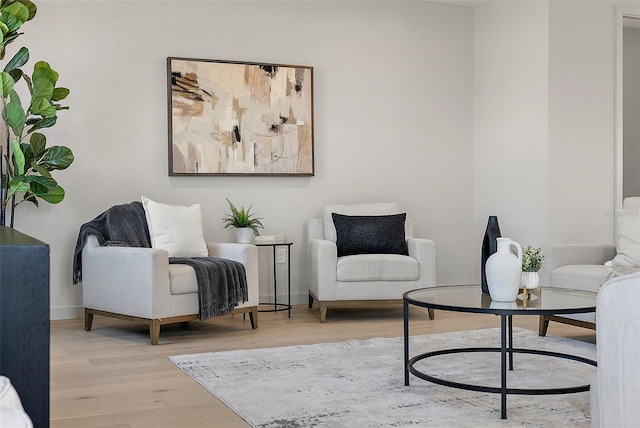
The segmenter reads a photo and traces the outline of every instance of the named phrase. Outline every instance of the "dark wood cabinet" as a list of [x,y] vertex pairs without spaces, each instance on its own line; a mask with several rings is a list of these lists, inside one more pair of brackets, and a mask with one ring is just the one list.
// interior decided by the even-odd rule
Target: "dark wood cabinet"
[[9,227],[0,227],[0,374],[10,378],[21,399],[24,408],[32,420],[35,428],[49,427],[50,355],[50,287],[49,282],[50,254],[48,245]]

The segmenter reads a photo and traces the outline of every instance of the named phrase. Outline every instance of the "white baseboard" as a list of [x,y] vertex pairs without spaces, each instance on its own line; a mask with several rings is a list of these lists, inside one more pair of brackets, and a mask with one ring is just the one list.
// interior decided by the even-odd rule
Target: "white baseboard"
[[84,307],[78,306],[73,306],[69,307],[50,307],[50,320],[62,320],[71,319],[84,318]]

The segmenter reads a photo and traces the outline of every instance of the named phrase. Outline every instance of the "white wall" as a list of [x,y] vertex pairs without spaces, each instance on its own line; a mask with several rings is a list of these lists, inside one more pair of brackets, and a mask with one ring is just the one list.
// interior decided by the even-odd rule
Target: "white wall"
[[[548,4],[544,2],[491,2],[476,6],[474,16],[474,211],[473,216],[475,241],[480,242],[485,230],[488,216],[497,214],[502,235],[524,244],[542,245],[547,236],[548,99]],[[480,260],[478,251],[477,266]]]
[[613,243],[614,177],[614,18],[615,3],[611,2],[566,2],[550,2],[549,71],[549,227],[548,243]]
[[[225,196],[238,205],[252,205],[266,225],[265,234],[287,234],[294,242],[292,249],[292,285],[295,302],[306,302],[303,226],[306,219],[320,215],[323,204],[397,200],[413,219],[416,235],[436,240],[439,284],[475,281],[477,274],[471,261],[477,254],[470,218],[472,207],[472,12],[471,7],[427,2],[202,2],[173,1],[115,2],[48,1],[39,3],[38,16],[23,27],[25,34],[18,43],[30,47],[32,60],[47,59],[60,74],[60,84],[70,88],[69,111],[61,114],[58,124],[48,132],[49,143],[70,146],[77,159],[70,169],[56,175],[68,195],[60,206],[19,206],[15,228],[51,244],[51,302],[53,319],[80,316],[81,288],[71,284],[72,255],[79,227],[110,206],[135,200],[144,195],[161,202],[183,204],[202,203],[206,239],[232,241],[232,232],[222,229],[221,218],[227,211]],[[256,61],[315,66],[315,178],[257,177],[167,177],[167,97],[165,61],[167,56]],[[267,279],[260,293],[269,294]]]
[[623,197],[640,195],[640,157],[640,28],[624,27],[623,36],[623,86],[624,90],[623,97],[623,140],[624,155],[623,174]]

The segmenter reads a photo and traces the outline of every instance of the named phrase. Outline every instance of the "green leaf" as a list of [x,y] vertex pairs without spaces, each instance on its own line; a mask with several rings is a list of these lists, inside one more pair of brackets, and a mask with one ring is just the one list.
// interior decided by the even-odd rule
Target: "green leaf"
[[33,19],[37,13],[37,9],[36,5],[29,0],[17,0],[26,7],[29,12],[28,16],[27,21]]
[[11,179],[9,185],[9,191],[7,195],[7,200],[12,196],[17,193],[22,193],[26,192],[30,190],[30,185],[24,181],[24,177],[20,176],[16,176]]
[[6,105],[5,110],[8,124],[11,128],[15,136],[19,138],[21,137],[25,126],[25,122],[26,116],[24,111],[20,103],[13,100]]
[[3,37],[9,32],[7,25],[2,22],[0,22],[0,32],[2,33]]
[[43,78],[48,80],[55,84],[58,79],[58,73],[51,69],[50,65],[44,61],[38,61],[34,66],[34,70],[32,76],[33,81]]
[[25,169],[25,173],[30,169],[26,167],[31,165],[34,159],[33,151],[32,150],[30,145],[25,143],[20,143],[20,148],[24,156]]
[[20,21],[15,15],[6,11],[7,7],[0,14],[0,22],[4,23],[8,29],[7,34],[15,31],[20,28],[24,21]]
[[5,98],[9,95],[10,91],[13,89],[15,82],[11,75],[3,71],[0,75],[0,97]]
[[46,177],[34,175],[30,175],[25,177],[25,182],[30,183],[31,191],[37,196],[42,194],[47,193],[56,189],[58,185],[55,179],[50,177]]
[[33,169],[41,175],[45,177],[51,177],[51,173],[46,169],[43,167],[39,165],[34,162],[31,163],[31,168]]
[[51,98],[52,101],[60,101],[64,99],[68,96],[70,92],[69,89],[62,87],[57,87],[59,88],[54,88],[53,92],[53,96]]
[[22,70],[20,69],[14,69],[10,71],[9,72],[15,83],[16,82],[17,82],[22,78],[23,74]]
[[26,47],[22,47],[7,64],[4,69],[5,73],[10,71],[21,67],[28,61],[29,57],[29,52]]
[[37,130],[51,127],[56,124],[57,118],[58,117],[46,117],[48,118],[44,118],[36,120],[33,125],[27,132],[28,134],[33,132]]
[[67,168],[74,160],[74,156],[71,150],[64,146],[52,146],[46,150],[45,154],[42,161],[39,165],[42,165],[49,170],[62,170]]
[[40,133],[33,133],[30,138],[30,146],[35,158],[38,159],[45,153],[46,145],[46,136]]
[[17,175],[23,175],[24,173],[25,162],[25,158],[20,146],[19,142],[17,140],[13,140],[11,143],[13,154],[13,159],[16,170]]
[[29,9],[23,4],[19,2],[14,2],[3,9],[3,13],[9,13],[15,16],[17,20],[21,21],[23,23],[29,20]]
[[34,97],[31,102],[31,107],[30,109],[32,114],[36,115],[40,115],[44,117],[54,117],[56,114],[56,110],[50,103],[47,98],[43,97]]
[[33,90],[32,97],[43,97],[49,100],[53,97],[54,85],[51,80],[42,78],[38,78],[33,80]]
[[64,189],[60,186],[58,185],[55,190],[51,191],[48,193],[41,195],[39,195],[40,198],[52,204],[56,204],[61,202],[64,198],[65,197],[65,193]]

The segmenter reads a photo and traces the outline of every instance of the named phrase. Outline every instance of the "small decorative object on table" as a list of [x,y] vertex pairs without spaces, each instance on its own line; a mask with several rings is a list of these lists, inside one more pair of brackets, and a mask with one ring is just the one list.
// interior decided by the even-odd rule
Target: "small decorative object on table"
[[[486,263],[486,274],[488,287],[490,296],[493,301],[504,302],[512,302],[516,300],[520,286],[521,281],[522,249],[520,244],[508,238],[497,238],[497,252],[490,256]],[[517,256],[510,251],[513,246],[517,251]]]
[[[539,290],[540,281],[539,278],[539,271],[545,259],[544,255],[540,248],[532,247],[530,244],[522,250],[522,288],[523,300],[527,300],[532,292],[532,290]],[[537,294],[534,291],[533,294]]]
[[222,218],[225,228],[235,228],[237,233],[237,239],[238,243],[253,243],[256,236],[260,235],[258,228],[265,229],[261,222],[262,218],[255,217],[255,214],[251,212],[252,205],[246,211],[244,207],[237,209],[230,200],[226,198],[231,213]]
[[489,257],[497,251],[497,238],[501,237],[501,234],[497,216],[489,216],[485,233],[482,244],[481,267],[481,288],[483,293],[489,294],[486,276],[486,263]]

